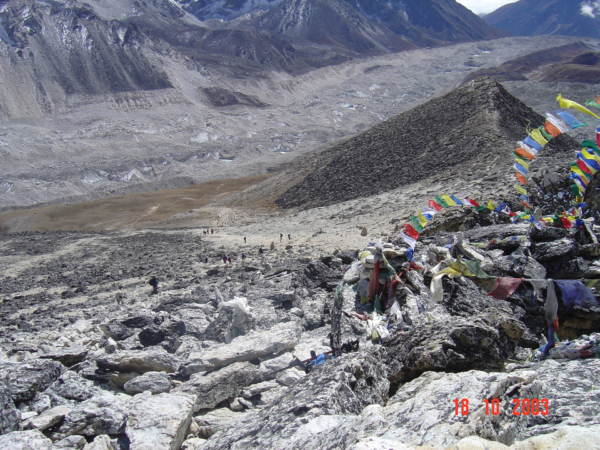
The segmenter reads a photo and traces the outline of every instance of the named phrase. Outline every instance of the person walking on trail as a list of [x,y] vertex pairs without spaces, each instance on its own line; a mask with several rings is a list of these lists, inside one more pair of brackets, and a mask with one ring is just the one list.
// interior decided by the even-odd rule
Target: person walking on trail
[[288,234],[288,238],[291,242],[291,234]]
[[283,236],[282,232],[281,234],[280,232],[280,242],[282,242]]
[[245,253],[242,253],[241,257],[243,262],[244,260],[245,262],[246,257]]
[[247,239],[245,236],[244,238],[244,243],[248,242],[247,241]]
[[261,254],[262,255],[264,251],[263,250],[262,246],[260,246],[259,249],[259,254]]
[[214,234],[214,229],[209,230],[211,231],[211,234]]
[[150,295],[154,295],[158,294],[158,280],[156,275],[153,275],[150,279],[148,283],[151,287],[152,285],[153,290]]
[[232,262],[232,261],[231,257],[228,257],[227,260],[230,265]]
[[223,259],[224,264],[227,264],[227,261],[228,259],[226,255],[223,255],[222,259]]

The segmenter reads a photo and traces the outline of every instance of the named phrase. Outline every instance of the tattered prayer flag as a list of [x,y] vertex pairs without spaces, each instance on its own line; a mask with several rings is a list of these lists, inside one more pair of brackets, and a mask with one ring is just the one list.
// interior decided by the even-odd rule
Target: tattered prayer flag
[[410,218],[413,224],[414,229],[419,233],[422,231],[422,227],[418,219],[415,217],[411,215],[410,214]]
[[522,278],[516,278],[498,277],[494,286],[492,290],[487,295],[498,299],[505,300],[507,297],[515,292],[523,280]]
[[457,197],[452,194],[450,194],[450,197],[454,200],[457,205],[461,205],[462,206],[463,204]]
[[437,211],[438,211],[442,210],[442,206],[440,205],[436,202],[432,200],[429,200],[429,207],[433,208]]
[[572,174],[571,177],[575,183],[580,189],[580,191],[582,194],[583,195],[587,189],[587,185],[578,175]]
[[522,183],[523,185],[527,185],[527,179],[521,174],[517,172],[516,171],[515,175],[518,181]]
[[527,203],[523,201],[519,202],[528,209],[531,210],[531,206]]
[[410,224],[406,224],[405,231],[407,235],[416,240],[419,236],[419,234]]
[[558,118],[553,115],[550,113],[546,113],[546,117],[548,122],[549,122],[553,125],[563,133],[570,131],[570,127],[561,119],[563,118]]
[[522,141],[524,144],[535,149],[536,151],[540,151],[542,149],[542,145],[540,144],[529,135]]
[[548,143],[548,139],[547,141],[539,129],[536,129],[531,132],[529,136],[539,144],[543,147],[544,146]]
[[486,206],[487,209],[494,210],[495,208],[493,203],[491,199],[488,202],[488,204]]
[[570,220],[565,217],[561,217],[560,219],[564,228],[566,229],[570,229],[572,226],[572,224]]
[[514,164],[514,166],[513,167],[520,173],[525,176],[529,173],[528,172],[526,168],[519,164]]
[[535,157],[537,154],[538,152],[539,151],[534,148],[528,145],[523,141],[518,141],[518,146],[522,148],[531,154]]
[[600,156],[591,148],[582,148],[581,155],[586,159],[594,161],[600,164]]
[[401,231],[399,234],[399,236],[405,243],[411,247],[412,250],[415,247],[417,240],[407,235],[403,232]]
[[523,160],[519,158],[515,158],[516,163],[522,165],[524,167],[528,170],[529,170],[529,164]]
[[515,189],[516,189],[518,193],[522,194],[527,195],[527,190],[522,187],[518,185],[515,185]]
[[448,194],[442,194],[442,198],[448,205],[449,206],[456,206],[456,204]]
[[558,136],[562,134],[562,133],[559,128],[558,128],[549,121],[545,121],[544,127],[547,133],[551,135],[553,138]]
[[567,109],[570,108],[575,109],[583,113],[588,114],[600,120],[600,116],[597,115],[580,104],[573,101],[567,99],[563,99],[560,93],[557,98],[559,102],[561,108]]
[[440,205],[445,208],[449,206],[440,196],[435,196],[434,199],[435,197],[436,202]]
[[518,147],[520,148],[516,148],[514,151],[515,154],[527,159],[531,161],[533,160],[535,155],[532,154],[525,149]]
[[577,160],[576,163],[579,168],[580,169],[585,173],[591,175],[592,175],[591,171],[590,170],[585,163],[581,160]]
[[572,115],[566,112],[558,110],[555,110],[555,113],[559,115],[567,124],[569,126],[573,129],[576,129],[584,126],[587,124],[581,122],[576,118]]

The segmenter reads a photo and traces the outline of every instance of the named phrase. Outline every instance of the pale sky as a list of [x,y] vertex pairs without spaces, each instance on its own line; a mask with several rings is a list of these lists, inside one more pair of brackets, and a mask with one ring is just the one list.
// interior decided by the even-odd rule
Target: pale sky
[[506,4],[515,2],[518,0],[455,0],[471,10],[478,15],[483,13],[487,14]]

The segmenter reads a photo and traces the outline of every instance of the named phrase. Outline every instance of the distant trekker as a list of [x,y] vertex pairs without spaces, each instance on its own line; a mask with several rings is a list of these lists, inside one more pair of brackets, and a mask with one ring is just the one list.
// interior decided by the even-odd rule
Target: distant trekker
[[151,294],[152,295],[158,294],[158,280],[156,275],[153,275],[150,279],[148,283],[148,284],[152,286],[153,290]]
[[247,241],[247,239],[245,236],[244,238],[244,243],[248,242]]
[[246,257],[245,253],[242,253],[241,257],[243,262],[244,260],[245,262]]
[[232,262],[232,261],[231,257],[228,257],[227,260],[230,265]]
[[282,232],[281,234],[280,232],[280,242],[282,242],[283,236]]
[[259,254],[263,254],[264,250],[263,252],[263,249],[261,245],[259,248]]
[[214,229],[212,229],[210,230],[211,234],[214,234]]
[[291,234],[288,234],[288,238],[291,242]]
[[224,264],[227,264],[228,259],[226,255],[223,255],[222,259],[223,259]]

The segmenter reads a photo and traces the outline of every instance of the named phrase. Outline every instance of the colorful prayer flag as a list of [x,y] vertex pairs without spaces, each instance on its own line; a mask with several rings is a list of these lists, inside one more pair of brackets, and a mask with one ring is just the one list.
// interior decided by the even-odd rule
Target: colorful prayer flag
[[563,99],[560,93],[557,98],[561,108],[567,109],[570,108],[575,109],[583,113],[588,114],[600,120],[600,116],[597,115],[578,103],[567,99]]
[[405,231],[407,235],[416,240],[419,236],[419,234],[410,224],[406,224]]
[[516,171],[515,175],[518,181],[522,183],[523,185],[527,185],[527,179],[521,174],[517,172]]
[[434,197],[436,201],[436,202],[444,208],[448,207],[449,205],[445,202],[444,198],[443,200],[440,196],[436,196]]
[[546,140],[539,129],[536,129],[531,132],[529,136],[539,144],[543,147],[544,146],[548,144],[548,140]]
[[555,110],[555,113],[559,115],[572,129],[576,129],[585,126],[586,124],[581,122],[576,118],[572,115],[566,112],[558,110]]
[[486,206],[487,209],[494,210],[494,205],[491,199],[488,202],[488,204]]
[[523,280],[522,278],[516,278],[498,277],[494,286],[492,290],[487,295],[498,299],[505,300],[507,297],[515,292]]
[[442,210],[442,206],[440,205],[436,202],[432,200],[429,200],[429,207],[433,208],[437,211],[438,211]]
[[514,164],[514,166],[513,167],[520,173],[525,176],[529,173],[528,172],[526,168],[519,164]]
[[529,170],[529,163],[519,158],[515,158],[515,160],[516,162],[524,167],[525,167],[525,169]]
[[527,190],[522,187],[518,185],[516,185],[514,186],[518,193],[522,194],[527,195]]
[[545,131],[549,134],[554,138],[562,134],[562,133],[559,128],[558,128],[549,121],[547,120],[544,125]]
[[419,222],[422,227],[424,227],[427,225],[428,221],[428,219],[423,215],[422,210],[419,210],[418,212],[418,216]]
[[449,206],[456,206],[456,204],[451,197],[447,194],[442,194],[442,198],[448,205]]
[[570,127],[561,119],[563,118],[558,118],[553,115],[550,113],[546,113],[546,117],[548,122],[549,122],[563,133],[570,131]]
[[399,236],[403,241],[411,247],[412,250],[415,247],[417,240],[405,234],[404,232],[400,231]]
[[589,175],[592,175],[592,173],[585,163],[581,160],[579,158],[576,162],[577,166],[585,173]]
[[413,224],[414,229],[419,233],[423,232],[422,231],[422,227],[418,219],[414,216],[410,215],[410,218]]
[[541,145],[529,135],[522,141],[525,145],[526,145],[533,148],[538,151],[539,151],[542,149],[542,145]]
[[451,194],[450,193],[450,197],[455,201],[457,205],[461,205],[462,206],[463,204],[457,197]]
[[468,198],[470,199],[467,199],[470,204],[475,207],[480,207],[480,206],[475,200]]
[[539,151],[534,148],[528,145],[523,141],[518,141],[518,146],[522,148],[531,154],[535,157],[537,154],[538,152]]
[[519,147],[514,150],[514,153],[518,155],[531,161],[533,160],[535,155],[532,154],[525,149]]

